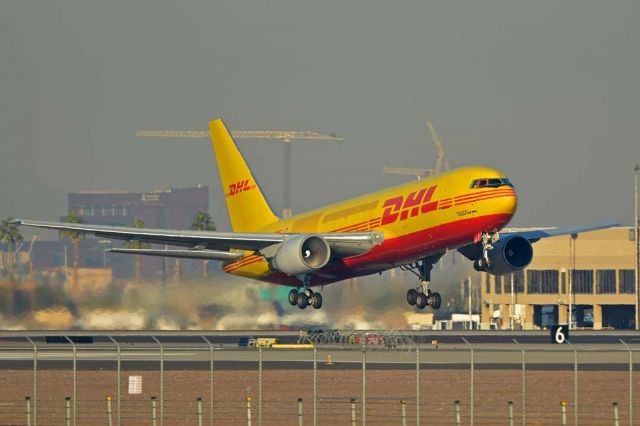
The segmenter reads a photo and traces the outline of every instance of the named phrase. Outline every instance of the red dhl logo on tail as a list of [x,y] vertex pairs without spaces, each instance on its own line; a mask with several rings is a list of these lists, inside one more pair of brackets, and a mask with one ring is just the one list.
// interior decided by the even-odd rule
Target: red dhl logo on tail
[[414,217],[421,213],[425,213],[436,210],[439,202],[431,200],[436,189],[437,185],[434,186],[409,193],[406,197],[402,196],[398,196],[387,200],[383,203],[384,212],[381,219],[381,225],[389,224],[401,220],[405,220],[409,217]]
[[227,197],[233,196],[238,194],[242,192],[248,191],[255,188],[255,185],[249,185],[249,181],[248,179],[246,180],[240,181],[229,185],[229,190],[226,194]]

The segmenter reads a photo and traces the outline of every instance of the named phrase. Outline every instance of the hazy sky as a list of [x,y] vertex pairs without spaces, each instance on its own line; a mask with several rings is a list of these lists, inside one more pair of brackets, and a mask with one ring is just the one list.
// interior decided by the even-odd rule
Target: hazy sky
[[[229,228],[223,196],[209,140],[138,139],[133,136],[137,129],[205,129],[210,118],[223,117],[231,129],[293,129],[334,132],[346,139],[343,144],[296,142],[293,148],[293,208],[297,212],[405,181],[410,177],[383,175],[381,166],[431,167],[435,154],[423,121],[430,118],[443,139],[451,165],[483,164],[501,169],[515,182],[521,202],[513,226],[584,224],[615,218],[629,225],[632,219],[633,161],[640,161],[640,2],[636,1],[380,1],[106,1],[56,1],[2,1],[0,13],[0,215],[53,220],[66,213],[66,193],[84,189],[118,189],[142,191],[201,183],[211,186],[211,211],[223,230]],[[238,142],[274,208],[282,208],[282,146],[276,141],[243,141]]]

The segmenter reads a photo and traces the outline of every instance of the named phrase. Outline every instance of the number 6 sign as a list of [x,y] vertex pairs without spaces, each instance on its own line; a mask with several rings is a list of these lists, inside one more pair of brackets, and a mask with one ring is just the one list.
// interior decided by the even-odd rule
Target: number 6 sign
[[569,331],[567,325],[555,325],[551,327],[550,331],[551,343],[555,343],[559,344],[566,343],[569,337]]

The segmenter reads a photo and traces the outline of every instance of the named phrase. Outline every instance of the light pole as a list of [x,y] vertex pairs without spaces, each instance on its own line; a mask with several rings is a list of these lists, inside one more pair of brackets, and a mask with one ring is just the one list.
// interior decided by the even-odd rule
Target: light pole
[[109,240],[98,240],[98,242],[102,248],[102,268],[106,268],[107,259],[106,256],[106,252],[107,246],[111,245],[111,241]]
[[638,173],[640,169],[640,165],[636,162],[634,165],[634,218],[633,222],[634,230],[635,252],[635,329],[640,330],[639,318],[640,298],[640,291],[639,287],[640,279],[639,273],[640,267],[640,248],[639,235],[640,237],[638,210]]
[[515,323],[515,302],[514,281],[514,274],[513,271],[510,275],[510,283],[511,299],[511,303],[509,312],[510,318],[510,329],[514,331]]
[[575,241],[578,236],[577,232],[570,235],[570,268],[568,280],[569,282],[569,296],[568,329],[571,330],[573,322],[573,310],[574,300],[573,277],[575,273],[576,264],[576,257],[575,250],[576,252]]
[[467,277],[468,289],[468,306],[469,324],[469,328],[467,329],[472,330],[473,328],[472,307],[472,293],[471,277]]

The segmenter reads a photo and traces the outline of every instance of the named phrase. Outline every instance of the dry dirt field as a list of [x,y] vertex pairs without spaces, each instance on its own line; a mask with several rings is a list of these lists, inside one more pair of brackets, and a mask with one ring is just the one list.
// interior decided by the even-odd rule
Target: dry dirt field
[[[455,425],[454,399],[460,401],[462,424],[469,424],[470,406],[470,371],[462,369],[426,369],[421,371],[420,396],[421,424],[436,425]],[[296,399],[303,398],[303,424],[312,424],[312,372],[307,370],[265,370],[263,377],[262,421],[264,425],[298,424]],[[578,375],[578,389],[579,425],[613,424],[612,402],[619,402],[620,424],[628,424],[628,371],[580,371]],[[367,424],[401,424],[401,398],[406,400],[407,424],[415,424],[416,400],[415,370],[367,370]],[[476,369],[474,375],[475,424],[493,425],[508,424],[508,401],[513,400],[516,425],[521,423],[521,370],[494,370]],[[573,370],[553,371],[533,371],[526,372],[526,397],[527,425],[560,425],[560,401],[568,401],[568,424],[573,424]],[[197,425],[196,398],[203,398],[204,424],[209,424],[209,370],[165,370],[164,393],[164,425]],[[319,369],[317,423],[327,425],[350,424],[351,412],[350,398],[356,398],[357,424],[361,423],[361,395],[362,371]],[[217,425],[247,425],[245,396],[252,395],[253,425],[258,424],[258,372],[253,370],[221,370],[215,372],[214,411]],[[116,372],[111,370],[79,370],[77,374],[77,425],[107,425],[105,396],[112,395],[115,422]],[[122,425],[151,425],[151,397],[160,395],[159,371],[122,370]],[[65,369],[50,369],[38,371],[38,425],[64,425],[65,397],[72,396],[72,372]],[[32,393],[32,370],[6,370],[0,371],[0,425],[26,425],[25,398]],[[142,375],[143,387],[141,395],[128,395],[128,375]],[[634,395],[640,395],[640,376],[634,376]],[[640,410],[635,409],[634,418],[640,421]],[[640,396],[634,404],[640,407]]]

